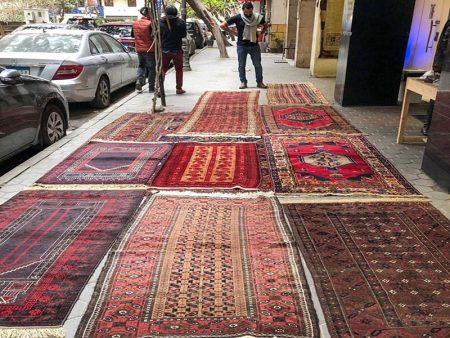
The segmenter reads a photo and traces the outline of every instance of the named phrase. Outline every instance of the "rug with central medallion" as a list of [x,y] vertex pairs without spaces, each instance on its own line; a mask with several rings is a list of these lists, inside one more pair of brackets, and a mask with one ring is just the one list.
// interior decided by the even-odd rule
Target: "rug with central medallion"
[[187,121],[177,130],[176,134],[199,135],[225,136],[236,135],[249,136],[261,135],[261,124],[257,113],[258,109],[259,91],[237,91],[217,92],[207,91],[200,97],[192,111]]
[[0,206],[0,337],[63,337],[62,325],[93,272],[137,208],[143,197],[144,191],[138,191],[31,191],[23,192]]
[[112,143],[92,142],[80,148],[41,178],[37,183],[46,184],[146,184],[159,169],[161,165],[170,152],[172,148],[171,144],[159,143]]
[[158,141],[161,136],[169,133],[173,133],[185,120],[188,114],[182,113],[169,113],[159,114],[137,113],[127,113],[105,127],[91,138],[93,140],[112,141],[135,142],[147,142]]
[[169,189],[173,188],[232,189],[246,189],[268,191],[272,191],[272,184],[267,155],[263,142],[253,143],[180,143],[175,145],[171,154],[150,185],[154,187]]
[[251,199],[189,198],[161,196],[154,196],[143,208],[133,224],[109,257],[92,300],[77,333],[76,337],[239,337],[248,335],[254,337],[318,337],[317,322],[306,282],[297,248],[274,200],[265,198]]
[[428,203],[391,203],[352,203],[292,204],[283,206],[296,235],[301,250],[310,269],[331,337],[450,337],[450,221]]
[[320,194],[340,195],[344,194],[355,195],[378,195],[389,196],[420,195],[406,179],[362,136],[323,136],[318,135],[298,136],[286,136],[274,135],[264,137],[269,157],[275,191],[281,193]]
[[299,105],[291,106],[272,106],[264,105],[260,107],[261,117],[266,134],[304,134],[311,133],[330,132],[340,134],[358,134],[361,133],[347,121],[333,108],[329,106],[303,106]]
[[296,104],[309,105],[328,105],[327,101],[320,91],[311,83],[279,84],[281,83],[269,83],[266,95],[267,95],[268,103],[270,105]]

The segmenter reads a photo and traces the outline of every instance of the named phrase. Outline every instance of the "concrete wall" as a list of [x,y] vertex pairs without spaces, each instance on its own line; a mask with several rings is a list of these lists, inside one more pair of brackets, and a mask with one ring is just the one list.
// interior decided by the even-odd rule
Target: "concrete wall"
[[316,0],[300,0],[297,9],[297,22],[296,41],[295,56],[294,58],[296,67],[303,68],[309,68],[311,59],[312,47],[313,33],[315,12],[315,8]]
[[[286,0],[272,0],[271,5],[271,19],[270,17],[271,26],[269,30],[270,35],[269,38],[269,46],[272,50],[276,50],[278,48],[282,48],[285,37],[286,27]],[[283,50],[277,50],[281,52]]]
[[288,5],[286,9],[286,30],[284,38],[284,46],[285,50],[284,51],[286,58],[290,59],[294,59],[295,53],[296,40],[297,30],[297,11],[299,0],[288,0]]

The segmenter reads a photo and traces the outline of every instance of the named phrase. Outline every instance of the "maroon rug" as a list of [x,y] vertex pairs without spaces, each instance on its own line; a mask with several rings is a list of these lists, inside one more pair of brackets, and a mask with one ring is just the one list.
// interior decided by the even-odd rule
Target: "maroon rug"
[[450,221],[428,203],[387,203],[293,204],[283,206],[288,218],[298,238],[298,242],[312,274],[331,337],[450,337]]
[[20,194],[0,206],[0,337],[6,337],[6,328],[21,327],[43,327],[47,332],[49,327],[57,330],[64,322],[86,283],[105,254],[125,226],[142,199],[144,191],[85,191],[81,192],[53,191],[27,191]]
[[38,183],[47,184],[144,184],[151,179],[170,152],[172,145],[161,143],[156,144],[140,143],[108,143],[94,142],[86,145],[77,150],[38,181]]

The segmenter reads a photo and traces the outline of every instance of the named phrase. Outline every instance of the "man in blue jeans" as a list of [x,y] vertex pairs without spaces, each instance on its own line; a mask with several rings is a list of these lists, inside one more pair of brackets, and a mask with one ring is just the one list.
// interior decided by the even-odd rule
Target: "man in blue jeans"
[[257,39],[257,29],[262,26],[262,34],[268,28],[263,15],[253,12],[253,4],[250,2],[245,2],[242,6],[242,11],[241,13],[230,18],[221,24],[221,28],[232,35],[236,35],[235,31],[230,29],[230,25],[236,25],[238,39],[237,44],[239,78],[241,83],[239,89],[247,89],[246,66],[247,55],[251,55],[250,56],[255,69],[257,88],[268,88],[263,82],[263,72],[261,62],[261,51]]

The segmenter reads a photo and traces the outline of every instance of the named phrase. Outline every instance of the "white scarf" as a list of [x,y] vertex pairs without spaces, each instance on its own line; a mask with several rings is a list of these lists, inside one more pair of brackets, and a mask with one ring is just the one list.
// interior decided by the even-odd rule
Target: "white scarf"
[[252,42],[256,42],[257,40],[256,36],[257,28],[263,18],[262,14],[257,13],[253,13],[251,17],[246,17],[242,11],[241,13],[241,17],[245,24],[243,34],[243,40],[248,40]]

